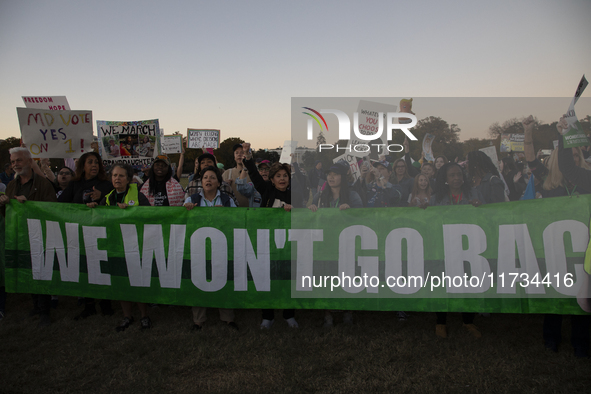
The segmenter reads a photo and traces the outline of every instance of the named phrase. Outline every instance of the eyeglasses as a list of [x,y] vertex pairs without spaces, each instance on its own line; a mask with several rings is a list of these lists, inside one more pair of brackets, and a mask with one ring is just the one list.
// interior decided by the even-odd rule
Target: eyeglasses
[[259,170],[257,171],[262,172],[269,172],[269,168],[259,168]]

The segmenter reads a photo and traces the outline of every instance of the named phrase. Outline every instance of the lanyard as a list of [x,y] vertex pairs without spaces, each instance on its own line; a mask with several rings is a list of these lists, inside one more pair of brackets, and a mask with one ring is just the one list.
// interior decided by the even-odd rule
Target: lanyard
[[211,206],[208,201],[204,196],[203,200],[205,201],[206,207],[210,207],[215,206],[217,199],[218,201],[218,196],[216,196],[213,201]]
[[567,186],[565,186],[566,192],[567,190],[567,194],[570,198],[574,194],[577,187],[577,186],[576,184],[574,188],[573,188],[571,192],[569,192],[569,190]]
[[[454,203],[454,199],[452,194],[450,191],[450,197],[451,205],[457,205]],[[462,199],[462,194],[464,193],[460,193],[457,204],[459,204]]]
[[333,207],[337,208],[339,205],[340,197],[335,201],[335,206]]

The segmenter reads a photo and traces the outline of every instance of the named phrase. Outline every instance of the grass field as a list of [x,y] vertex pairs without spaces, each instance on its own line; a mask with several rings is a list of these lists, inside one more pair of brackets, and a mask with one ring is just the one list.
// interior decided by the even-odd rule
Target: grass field
[[[193,333],[190,307],[151,307],[150,312],[154,326],[151,330],[139,331],[139,312],[134,308],[136,321],[126,332],[114,332],[122,316],[119,304],[114,301],[115,315],[106,317],[99,314],[77,322],[72,319],[81,309],[72,297],[60,297],[58,310],[52,310],[52,326],[37,329],[38,317],[27,316],[32,305],[30,295],[8,294],[7,315],[0,324],[0,393],[195,393],[199,392],[230,393],[284,392],[291,393],[391,392],[548,393],[587,393],[591,391],[591,360],[574,358],[569,340],[570,322],[566,318],[563,328],[563,342],[557,354],[543,348],[541,315],[493,315],[487,318],[478,316],[475,322],[483,333],[482,339],[474,339],[463,329],[460,314],[451,313],[448,318],[449,339],[435,337],[435,317],[433,313],[411,313],[408,321],[398,321],[394,312],[355,312],[353,326],[337,325],[331,329],[322,328],[323,311],[295,311],[301,329],[289,329],[278,312],[274,327],[267,331],[259,330],[260,310],[236,310],[236,319],[241,331],[233,331],[218,320],[217,310],[210,309],[203,330]],[[336,313],[334,322],[339,323],[343,315]]]

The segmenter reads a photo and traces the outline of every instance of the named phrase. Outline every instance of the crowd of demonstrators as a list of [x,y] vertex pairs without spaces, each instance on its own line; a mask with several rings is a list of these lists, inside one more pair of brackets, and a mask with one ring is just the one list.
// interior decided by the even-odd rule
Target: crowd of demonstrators
[[[194,208],[211,207],[236,207],[234,201],[228,194],[221,192],[220,187],[222,184],[222,177],[217,167],[209,166],[200,171],[201,189],[198,193],[195,193],[185,200],[184,205],[188,211]],[[207,307],[194,306],[192,309],[193,321],[193,330],[201,330],[204,323],[207,319],[206,315]],[[233,309],[228,309],[220,308],[219,313],[220,319],[232,328],[238,330],[238,326],[235,322],[235,315]]]
[[[113,189],[101,199],[100,205],[105,206],[117,206],[122,209],[135,206],[151,206],[145,195],[138,191],[137,184],[132,183],[134,172],[130,165],[126,164],[116,164],[112,166],[110,173]],[[122,323],[116,327],[116,331],[123,331],[129,327],[134,321],[132,314],[132,302],[128,301],[120,301],[124,317]],[[152,324],[148,315],[147,304],[137,302],[141,315],[140,325],[141,329],[146,329],[151,328]],[[86,205],[92,208],[98,206],[97,202],[91,202]]]
[[[204,153],[196,159],[194,172],[185,190],[179,183],[184,157],[182,153],[177,173],[173,174],[170,161],[166,155],[159,155],[146,171],[145,182],[139,192],[130,166],[114,165],[108,179],[99,154],[88,152],[77,161],[75,173],[63,166],[52,178],[47,163],[42,161],[39,166],[30,160],[30,178],[25,177],[20,161],[7,164],[1,180],[14,178],[13,167],[19,176],[9,183],[5,196],[0,197],[3,207],[10,197],[27,196],[27,184],[53,178],[53,201],[57,197],[60,202],[83,203],[93,207],[99,205],[126,207],[135,205],[170,206],[184,206],[188,209],[219,206],[223,207],[280,208],[290,212],[292,208],[306,207],[313,211],[326,208],[396,207],[407,206],[412,209],[438,206],[499,203],[521,199],[530,180],[526,173],[531,170],[538,199],[591,193],[591,168],[585,160],[584,152],[581,148],[564,149],[562,143],[544,162],[534,154],[533,147],[533,118],[524,120],[526,165],[510,156],[503,157],[496,166],[488,156],[480,151],[469,152],[464,163],[449,162],[445,156],[437,155],[432,163],[423,157],[413,164],[407,140],[404,144],[404,158],[389,156],[374,160],[367,158],[360,160],[360,175],[355,182],[349,164],[335,163],[325,173],[319,160],[305,177],[297,162],[288,163],[255,162],[249,143],[235,145],[233,149],[236,165],[224,172],[218,168],[220,164],[212,154]],[[572,339],[577,355],[588,354],[590,316],[572,316]],[[549,314],[544,317],[543,337],[547,347],[555,351],[560,341],[561,315]],[[116,330],[123,331],[133,322],[131,302],[121,301],[124,319]],[[200,330],[206,319],[206,307],[194,306],[193,311],[193,329]],[[474,323],[475,313],[462,313],[465,328],[476,338],[482,335]],[[447,313],[437,313],[436,336],[447,337]],[[48,302],[45,296],[35,296],[35,309],[48,322]],[[139,303],[141,328],[152,327],[146,304]],[[232,309],[219,309],[220,319],[237,330]],[[275,318],[274,310],[263,310],[260,328],[270,328]],[[85,318],[96,313],[94,300],[85,298],[85,308],[77,318]],[[283,316],[290,327],[298,327],[294,309],[283,310]],[[104,300],[100,303],[103,314],[113,314],[110,301]],[[324,326],[334,325],[331,311],[325,311]],[[353,322],[350,310],[344,314],[344,323]],[[25,148],[10,153],[24,156]],[[3,313],[2,294],[0,290],[0,312]]]

